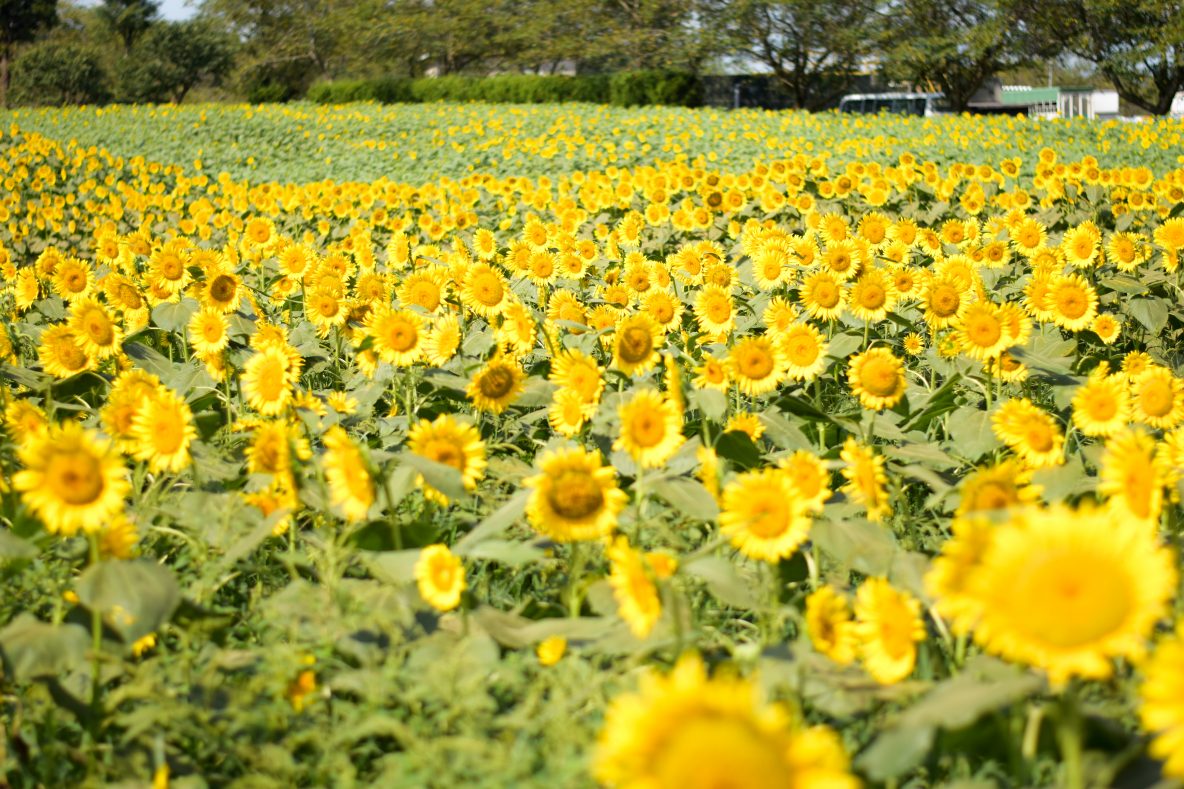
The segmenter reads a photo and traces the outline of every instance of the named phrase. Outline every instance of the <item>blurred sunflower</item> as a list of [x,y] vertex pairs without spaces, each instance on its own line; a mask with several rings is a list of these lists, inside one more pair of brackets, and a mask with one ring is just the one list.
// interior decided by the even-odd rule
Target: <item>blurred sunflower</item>
[[537,531],[559,542],[594,540],[607,536],[615,529],[618,515],[628,500],[627,494],[618,488],[615,469],[610,466],[602,466],[599,453],[590,453],[578,447],[545,451],[536,462],[539,473],[525,480],[524,485],[532,491],[527,506],[528,520]]

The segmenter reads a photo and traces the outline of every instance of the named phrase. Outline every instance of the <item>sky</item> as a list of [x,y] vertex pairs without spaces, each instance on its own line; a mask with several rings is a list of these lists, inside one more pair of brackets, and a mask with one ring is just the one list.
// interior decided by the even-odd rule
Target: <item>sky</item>
[[[197,0],[158,0],[161,17],[167,20],[176,21],[188,19],[196,14]],[[81,5],[88,6],[96,5],[100,0],[82,0]]]

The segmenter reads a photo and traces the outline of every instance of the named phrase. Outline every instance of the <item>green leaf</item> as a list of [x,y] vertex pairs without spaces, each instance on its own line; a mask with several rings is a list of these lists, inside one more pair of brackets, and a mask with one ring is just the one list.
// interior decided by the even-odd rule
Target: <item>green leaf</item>
[[497,562],[510,567],[517,567],[544,559],[546,555],[544,550],[535,545],[524,542],[496,539],[486,539],[471,547],[466,551],[465,556],[471,559],[483,559]]
[[845,566],[869,575],[887,575],[891,568],[894,554],[899,550],[891,533],[888,529],[863,519],[849,518],[838,521],[822,519],[815,522],[811,531],[811,539],[823,550]]
[[747,433],[739,431],[730,431],[720,436],[715,445],[714,449],[720,457],[727,460],[740,469],[750,469],[761,465],[762,461],[760,451]]
[[813,450],[814,445],[801,429],[778,411],[766,411],[760,415],[760,419],[766,430],[766,434],[770,440],[780,448],[796,450],[800,449]]
[[450,499],[458,499],[463,498],[468,494],[463,485],[463,478],[459,470],[451,466],[433,461],[409,451],[398,454],[399,461],[416,469],[429,485]]
[[991,425],[991,418],[988,412],[964,405],[948,417],[947,426],[950,436],[948,451],[967,460],[974,461],[998,447],[1000,443],[994,434]]
[[180,593],[172,571],[154,562],[143,560],[124,561],[106,560],[88,567],[77,579],[76,590],[80,601],[90,609],[98,611],[106,622],[128,644],[156,631],[170,618],[180,601]]
[[941,727],[949,729],[960,729],[973,723],[983,715],[1038,692],[1043,683],[1036,675],[1008,670],[1009,676],[997,676],[986,678],[975,676],[969,670],[961,674],[938,684],[919,701],[903,712],[894,724],[897,728],[928,727]]
[[669,478],[655,481],[650,486],[654,493],[689,517],[696,520],[712,520],[719,514],[718,504],[706,488],[696,480],[685,478]]
[[737,608],[754,610],[759,604],[754,591],[754,583],[745,578],[731,561],[721,556],[707,556],[688,563],[682,568],[691,575],[705,581],[708,589],[715,597],[725,604]]
[[53,380],[51,376],[21,367],[17,367],[6,363],[0,363],[0,375],[19,385],[38,391],[44,390]]
[[190,298],[186,298],[176,303],[166,303],[158,305],[152,309],[152,321],[154,325],[169,332],[184,334],[189,322],[200,307],[196,301]]
[[31,543],[15,535],[8,528],[0,528],[0,563],[16,560],[32,558],[38,554],[38,549]]
[[715,389],[706,388],[696,390],[691,393],[691,400],[707,419],[719,421],[725,415],[727,407],[727,400],[725,394]]
[[520,519],[524,512],[530,496],[530,491],[524,490],[518,492],[455,543],[454,550],[458,555],[467,555],[470,549],[484,541],[498,536]]
[[90,641],[87,631],[79,625],[71,624],[52,625],[39,620],[24,612],[0,632],[0,651],[3,655],[6,667],[19,682],[44,677],[58,678],[85,664]]
[[849,356],[863,347],[864,341],[862,334],[846,333],[840,333],[830,338],[828,342],[827,356],[840,360],[846,360]]
[[1146,298],[1135,298],[1123,301],[1123,310],[1153,334],[1158,334],[1166,326],[1169,314],[1168,304],[1164,299]]
[[388,584],[402,585],[414,582],[414,567],[420,556],[421,551],[416,549],[398,551],[370,553],[362,555],[362,560],[369,568],[375,578]]
[[870,778],[876,781],[882,781],[899,776],[917,766],[928,752],[932,745],[935,733],[934,728],[922,727],[907,729],[892,728],[881,733],[867,750],[860,754],[854,764]]

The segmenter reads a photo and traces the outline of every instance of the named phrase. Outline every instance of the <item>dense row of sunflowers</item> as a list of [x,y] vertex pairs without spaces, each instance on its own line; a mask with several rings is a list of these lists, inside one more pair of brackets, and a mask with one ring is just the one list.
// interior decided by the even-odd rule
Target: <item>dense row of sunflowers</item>
[[[40,601],[8,601],[0,651],[30,710],[74,693],[81,747],[121,738],[113,747],[147,751],[158,778],[210,769],[183,740],[104,717],[145,702],[120,685],[208,638],[179,601],[235,617],[230,575],[253,574],[251,600],[305,578],[331,586],[352,579],[414,591],[402,640],[442,631],[459,644],[481,632],[515,660],[530,654],[541,672],[577,661],[613,676],[646,662],[637,692],[626,674],[582,713],[599,732],[579,768],[609,786],[848,786],[905,776],[974,774],[993,758],[933,738],[991,715],[1004,720],[1008,781],[1108,782],[1125,763],[1085,756],[1090,717],[1126,725],[1125,759],[1145,740],[1168,774],[1184,778],[1184,625],[1176,629],[1184,430],[1179,258],[1184,250],[1184,171],[1106,166],[1093,157],[1065,163],[1048,147],[1031,160],[939,164],[904,153],[892,166],[799,155],[720,173],[701,160],[533,179],[482,175],[430,183],[245,184],[12,130],[3,137],[3,310],[5,552],[23,573],[58,566]],[[209,506],[251,513],[262,532],[215,583],[185,583],[201,544],[169,503],[200,493]],[[294,718],[322,714],[351,693],[328,661],[342,632],[301,642],[302,656],[272,688]],[[90,648],[43,671],[30,635],[80,627]],[[153,606],[126,573],[161,571],[182,579],[178,601]],[[291,575],[241,569],[256,556],[288,553]],[[1040,748],[1046,718],[1057,743]]]

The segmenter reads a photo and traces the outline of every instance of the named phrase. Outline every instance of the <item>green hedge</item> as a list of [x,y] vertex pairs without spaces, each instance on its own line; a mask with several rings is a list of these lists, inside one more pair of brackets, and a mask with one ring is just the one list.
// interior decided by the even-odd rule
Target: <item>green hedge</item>
[[487,77],[448,76],[436,78],[403,79],[343,80],[313,84],[306,95],[309,100],[324,104],[336,104],[360,101],[374,101],[382,103],[458,102],[477,101],[496,103],[553,103],[573,101],[631,106],[659,104],[696,106],[701,102],[702,90],[698,78],[691,74],[655,71],[639,71],[605,75],[560,76],[506,75]]

